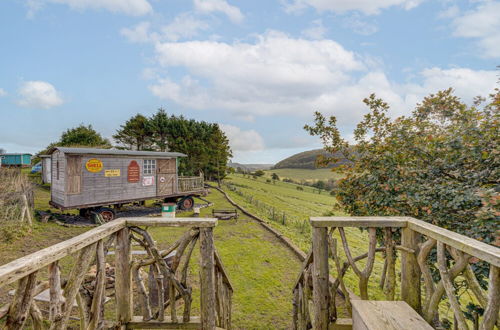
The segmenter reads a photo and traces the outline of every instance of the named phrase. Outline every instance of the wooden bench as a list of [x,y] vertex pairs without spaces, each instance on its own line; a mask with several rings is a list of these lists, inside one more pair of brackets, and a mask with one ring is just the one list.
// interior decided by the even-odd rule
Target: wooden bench
[[212,212],[213,217],[214,217],[221,220],[229,220],[233,218],[238,218],[238,213],[237,209],[213,209]]
[[352,330],[397,330],[410,329],[429,330],[433,329],[427,322],[404,301],[380,301],[358,300],[352,300]]

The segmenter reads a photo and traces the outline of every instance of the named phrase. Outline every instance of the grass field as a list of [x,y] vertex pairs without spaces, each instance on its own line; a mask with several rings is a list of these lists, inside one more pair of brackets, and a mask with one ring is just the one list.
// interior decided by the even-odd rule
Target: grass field
[[[292,287],[300,268],[300,262],[292,252],[254,220],[241,216],[238,220],[220,221],[214,232],[216,246],[234,287],[233,304],[233,329],[289,329],[292,321]],[[11,243],[0,242],[0,265],[77,235],[90,228],[63,227],[53,223],[42,224],[36,221],[31,233],[21,239]],[[182,234],[187,228],[150,228],[149,231],[161,247],[166,247]],[[199,314],[198,271],[198,249],[196,249],[191,261],[190,280],[194,287],[193,298],[193,315]],[[36,208],[44,210],[48,209],[49,192],[42,187],[36,189]],[[220,192],[213,190],[207,198],[218,208],[227,208],[232,207]],[[65,258],[61,261],[63,274],[67,274],[72,266],[72,258]],[[15,287],[13,285],[0,289],[0,306],[5,300],[6,291]],[[202,217],[211,216],[211,208],[204,208],[201,212]],[[107,309],[106,315],[111,319],[113,307],[112,303]],[[46,277],[45,270],[39,277]],[[191,216],[189,212],[181,216]]]
[[[268,183],[265,178],[253,178],[239,174],[233,174],[225,180],[228,185],[225,189],[232,199],[251,212],[265,219],[269,219],[269,224],[289,238],[306,253],[311,249],[311,231],[308,219],[313,216],[334,215],[346,215],[339,211],[335,211],[333,206],[336,202],[335,198],[326,192],[319,194],[313,188],[301,186],[303,191],[296,190],[298,185],[282,182]],[[366,231],[362,231],[356,228],[347,228],[346,232],[352,254],[357,256],[368,251],[368,236]],[[377,256],[371,280],[369,284],[369,293],[373,299],[383,299],[383,294],[378,285],[383,266],[383,258]],[[357,287],[357,278],[351,269],[346,276],[346,285],[359,295]],[[273,220],[265,208],[266,204],[274,206],[276,214],[286,214],[288,221],[284,225],[279,217]],[[339,248],[342,260],[347,260],[340,245]],[[340,238],[336,230],[335,235],[340,244]],[[360,267],[364,267],[364,261],[359,261]],[[232,192],[229,187],[237,188]]]
[[338,180],[342,175],[331,171],[331,169],[322,168],[318,169],[303,169],[287,168],[285,169],[274,169],[265,171],[266,177],[270,178],[273,173],[275,173],[282,179],[286,178],[291,179],[297,182],[307,181],[311,182],[320,180],[327,181],[330,179]]

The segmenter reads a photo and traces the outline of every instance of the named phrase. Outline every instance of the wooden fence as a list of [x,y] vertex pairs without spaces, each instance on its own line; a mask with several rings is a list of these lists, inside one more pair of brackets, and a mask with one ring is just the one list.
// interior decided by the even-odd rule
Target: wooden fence
[[[120,218],[68,240],[13,261],[0,267],[0,288],[16,282],[17,287],[10,303],[0,307],[0,320],[4,318],[6,329],[21,329],[28,326],[34,329],[62,329],[75,326],[76,319],[81,329],[92,329],[115,328],[119,329],[148,328],[194,328],[211,329],[220,328],[231,329],[231,300],[233,289],[214,245],[213,230],[217,223],[216,219],[179,218],[172,220],[153,218]],[[191,316],[192,288],[188,280],[188,271],[192,252],[198,240],[200,249],[200,296],[201,312],[199,317]],[[166,250],[159,250],[155,242],[145,228],[160,227],[185,227],[190,229]],[[74,255],[74,265],[66,279],[61,276],[60,259]],[[141,258],[132,257],[131,242],[135,242],[145,250]],[[45,316],[39,304],[45,291],[48,308]],[[44,271],[48,268],[48,279],[44,280]],[[109,264],[114,253],[114,267]],[[177,311],[182,308],[182,316],[177,316]],[[114,303],[114,310],[105,307]],[[109,315],[113,316],[113,320],[104,320]],[[140,310],[141,316],[133,315]],[[147,282],[143,274],[148,274]],[[114,246],[114,252],[108,250]],[[143,271],[148,266],[149,272]],[[169,316],[164,315],[169,310]]]
[[197,177],[178,177],[178,192],[193,192],[203,190],[204,186],[204,178],[201,176]]
[[[372,274],[376,254],[379,253],[384,259],[384,269],[379,280],[386,300],[396,300],[396,284],[400,282],[400,299],[406,302],[435,328],[476,329],[488,330],[499,325],[500,289],[500,249],[470,238],[413,218],[401,217],[317,217],[310,220],[313,230],[312,250],[304,263],[299,277],[294,288],[294,329],[327,329],[339,320],[335,301],[339,292],[344,298],[344,312],[351,313],[350,300],[355,299],[369,300],[368,283]],[[367,228],[368,234],[368,252],[357,256],[352,256],[345,227]],[[344,281],[344,276],[350,267],[357,277],[359,297],[353,294]],[[480,282],[472,268],[482,263],[489,269],[489,277]],[[443,305],[453,313],[453,321],[447,320],[443,312]],[[400,273],[396,266],[396,256],[401,253]],[[337,229],[341,242],[339,247],[333,233]],[[340,248],[347,260],[343,263],[340,259]],[[457,289],[466,290],[467,295],[459,294]],[[364,269],[360,268],[359,261],[363,261]],[[384,243],[377,247],[377,239]],[[479,307],[472,310],[468,307],[475,305]],[[466,301],[469,306],[463,306]]]

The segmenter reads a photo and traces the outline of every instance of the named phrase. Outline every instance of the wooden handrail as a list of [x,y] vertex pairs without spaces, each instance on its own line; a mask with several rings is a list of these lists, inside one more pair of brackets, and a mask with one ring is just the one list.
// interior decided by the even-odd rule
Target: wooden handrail
[[127,225],[125,219],[118,219],[93,229],[67,240],[20,258],[12,261],[4,265],[0,266],[0,287],[14,282],[66,256],[76,252],[124,228]]
[[408,228],[428,237],[434,239],[454,248],[477,258],[485,261],[497,267],[500,267],[500,248],[487,244],[477,240],[454,232],[425,222],[414,218],[407,218]]
[[497,267],[500,267],[500,248],[485,243],[437,226],[411,217],[311,217],[310,222],[313,227],[393,227],[408,228],[414,231],[436,240],[479,259],[483,260]]
[[49,265],[54,262],[78,251],[120,230],[127,226],[186,227],[214,227],[217,223],[217,219],[208,218],[206,219],[181,218],[170,219],[160,218],[120,218],[90,230],[80,235],[15,260],[0,267],[0,287],[14,282],[26,276],[31,273]]
[[406,227],[408,218],[404,217],[311,217],[310,222],[313,227]]
[[175,218],[171,219],[161,218],[152,218],[136,217],[134,218],[123,218],[126,222],[127,226],[141,226],[164,227],[194,227],[201,228],[216,227],[218,219],[214,218]]

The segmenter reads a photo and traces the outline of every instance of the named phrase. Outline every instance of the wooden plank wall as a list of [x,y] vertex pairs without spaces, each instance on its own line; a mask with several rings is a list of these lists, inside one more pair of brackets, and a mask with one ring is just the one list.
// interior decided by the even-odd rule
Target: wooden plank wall
[[[65,171],[66,161],[63,153],[59,151],[55,151],[51,157],[51,173],[52,177],[51,181],[51,200],[56,203],[63,205],[65,204]],[[59,178],[58,180],[57,173],[57,164],[59,164]]]
[[[137,158],[114,156],[100,156],[84,155],[81,162],[82,184],[80,194],[66,195],[66,201],[64,206],[69,207],[80,205],[99,203],[104,203],[114,201],[127,200],[139,198],[152,198],[156,196],[156,174],[146,176],[155,176],[155,183],[150,186],[142,186],[143,170],[143,158]],[[140,178],[139,182],[133,183],[128,183],[127,176],[128,165],[133,159],[140,165]],[[85,167],[86,162],[93,158],[103,161],[103,168],[100,172],[96,173],[89,172]],[[105,170],[115,170],[120,169],[120,176],[114,177],[105,177]]]

